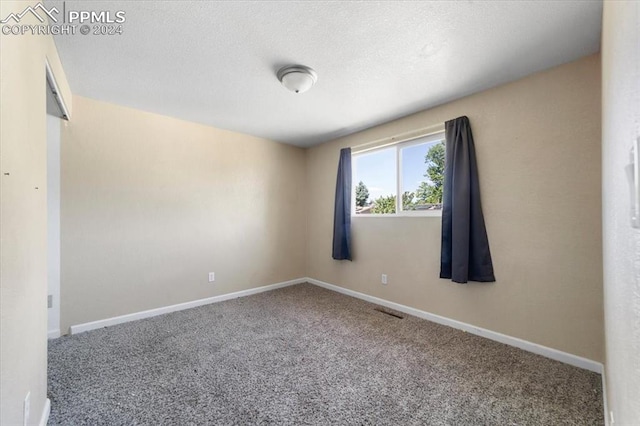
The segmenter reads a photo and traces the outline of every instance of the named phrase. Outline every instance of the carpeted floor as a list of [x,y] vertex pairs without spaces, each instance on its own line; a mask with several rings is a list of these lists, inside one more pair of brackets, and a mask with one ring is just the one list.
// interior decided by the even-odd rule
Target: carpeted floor
[[377,306],[305,283],[301,285],[53,340],[49,344],[49,397],[53,403],[49,425],[243,425],[248,424],[331,425],[603,425],[601,376],[489,340],[406,315],[400,319],[375,310]]

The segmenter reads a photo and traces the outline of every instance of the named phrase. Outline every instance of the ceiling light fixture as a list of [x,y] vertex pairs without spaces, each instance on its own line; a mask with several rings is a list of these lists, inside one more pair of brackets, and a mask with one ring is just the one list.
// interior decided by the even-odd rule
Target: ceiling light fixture
[[281,68],[277,73],[277,77],[284,87],[295,93],[303,93],[310,89],[314,85],[317,80],[317,73],[312,69],[308,67],[300,65],[291,65]]

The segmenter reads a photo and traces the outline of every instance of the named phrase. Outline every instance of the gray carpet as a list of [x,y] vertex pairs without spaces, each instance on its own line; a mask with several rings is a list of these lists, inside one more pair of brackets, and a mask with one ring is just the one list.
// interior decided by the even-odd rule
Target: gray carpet
[[603,425],[601,376],[511,347],[407,315],[402,319],[374,310],[377,306],[305,283],[301,285],[53,340],[49,344],[49,397],[53,403],[49,425],[244,425],[248,424],[329,425]]

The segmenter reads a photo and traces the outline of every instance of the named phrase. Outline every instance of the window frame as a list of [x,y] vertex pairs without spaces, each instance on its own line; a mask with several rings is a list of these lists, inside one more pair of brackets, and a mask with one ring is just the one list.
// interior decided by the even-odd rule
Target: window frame
[[[423,135],[415,136],[394,142],[352,152],[352,180],[351,209],[350,214],[352,218],[357,217],[380,218],[387,217],[442,217],[442,209],[434,210],[402,210],[402,157],[401,153],[403,148],[419,145],[442,140],[445,140],[445,129]],[[392,148],[395,150],[396,184],[396,213],[390,213],[356,214],[356,204],[355,193],[357,184],[355,184],[356,168],[354,158],[359,156],[373,153]]]

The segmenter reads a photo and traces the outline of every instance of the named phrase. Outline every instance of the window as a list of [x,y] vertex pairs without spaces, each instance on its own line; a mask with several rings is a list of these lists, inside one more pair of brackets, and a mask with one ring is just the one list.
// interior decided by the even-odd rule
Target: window
[[390,146],[372,149],[365,152],[357,152],[352,155],[353,181],[352,214],[357,215],[432,215],[440,215],[442,207],[442,193],[444,178],[445,142],[444,132],[410,140]]

